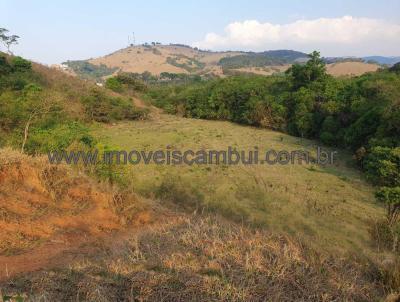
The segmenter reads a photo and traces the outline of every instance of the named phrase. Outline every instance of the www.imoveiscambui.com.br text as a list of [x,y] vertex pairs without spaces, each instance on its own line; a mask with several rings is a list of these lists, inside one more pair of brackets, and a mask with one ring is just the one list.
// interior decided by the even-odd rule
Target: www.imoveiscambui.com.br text
[[238,150],[237,148],[229,147],[224,150],[178,150],[167,147],[165,150],[112,150],[100,151],[96,149],[87,151],[54,151],[48,152],[48,159],[51,164],[58,164],[62,163],[71,164],[77,164],[82,163],[86,165],[105,164],[140,165],[138,164],[177,165],[236,165],[240,164],[249,165],[269,165],[308,164],[334,164],[337,159],[338,151],[325,150],[321,147],[317,147],[314,153],[304,150],[276,150],[272,149],[266,150],[260,150],[257,146],[249,150]]

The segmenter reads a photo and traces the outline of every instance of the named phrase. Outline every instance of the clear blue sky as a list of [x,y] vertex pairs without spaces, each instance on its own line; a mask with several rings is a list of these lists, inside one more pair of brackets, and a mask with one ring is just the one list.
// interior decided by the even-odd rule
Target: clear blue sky
[[[0,26],[9,29],[11,33],[21,36],[20,45],[14,48],[16,53],[43,63],[55,63],[70,59],[83,59],[104,55],[127,45],[127,36],[134,30],[137,42],[154,41],[190,44],[203,40],[206,34],[212,32],[223,35],[225,26],[233,22],[241,22],[247,20],[256,20],[261,23],[288,24],[300,19],[339,18],[347,15],[375,19],[383,19],[396,24],[400,23],[400,0],[363,1],[341,0],[322,1],[278,0],[271,1],[261,0],[246,1],[208,0],[195,1],[191,0],[161,1],[150,0],[142,1],[124,1],[120,0],[108,1],[75,0],[63,1],[38,0],[34,1],[10,0],[0,0],[1,21]],[[365,50],[365,55],[372,54]]]

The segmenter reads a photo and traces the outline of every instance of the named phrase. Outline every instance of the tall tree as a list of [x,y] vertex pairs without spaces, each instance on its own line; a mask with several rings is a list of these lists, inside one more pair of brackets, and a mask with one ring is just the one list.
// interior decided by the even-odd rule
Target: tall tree
[[10,54],[12,54],[11,50],[10,49],[11,45],[15,45],[18,44],[18,40],[20,37],[16,35],[10,35],[12,36],[8,36],[5,42],[7,48],[7,52]]
[[0,39],[1,43],[5,45],[7,49],[7,52],[11,55],[12,53],[10,49],[12,45],[18,44],[18,40],[20,37],[16,35],[7,35],[7,34],[9,31],[8,30],[4,28],[0,28]]
[[315,51],[308,55],[309,59],[306,64],[295,64],[285,72],[292,77],[293,88],[296,90],[301,87],[304,87],[311,83],[315,81],[322,80],[327,77],[325,63],[321,58],[319,52]]

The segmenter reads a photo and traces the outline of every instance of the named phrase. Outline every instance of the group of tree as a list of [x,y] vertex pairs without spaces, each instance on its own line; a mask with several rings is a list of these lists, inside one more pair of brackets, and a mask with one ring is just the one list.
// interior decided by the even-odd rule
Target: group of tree
[[120,72],[116,76],[108,77],[105,83],[106,88],[110,89],[116,92],[123,92],[127,93],[144,92],[147,88],[147,86],[139,74],[131,73]]
[[295,63],[297,61],[304,61],[307,59],[307,55],[301,52],[290,50],[273,50],[269,51],[261,52],[258,53],[250,52],[232,56],[224,57],[220,59],[218,64],[224,69],[228,70],[233,69],[249,67],[262,67],[274,65],[279,65]]
[[127,119],[140,119],[145,118],[147,112],[134,106],[131,98],[114,94],[103,88],[69,77],[58,71],[37,65],[35,69],[31,62],[20,57],[8,55],[0,52],[0,147],[7,145],[19,149],[23,152],[34,154],[46,152],[50,150],[64,150],[75,143],[89,145],[93,140],[86,125],[92,122],[109,122]]
[[113,68],[107,67],[106,65],[102,64],[98,65],[92,64],[86,60],[78,60],[74,61],[67,61],[62,63],[66,65],[70,68],[78,75],[82,78],[92,80],[101,81],[103,77],[108,76],[112,74],[118,70],[119,69],[115,67]]
[[282,76],[237,76],[200,82],[188,85],[178,85],[152,88],[148,93],[155,105],[165,108],[169,112],[195,118],[228,120],[234,122],[279,130],[299,137],[317,139],[326,145],[347,148],[353,151],[361,168],[366,172],[366,176],[375,184],[382,187],[377,194],[378,200],[385,202],[388,208],[388,220],[392,226],[399,223],[400,203],[400,82],[399,64],[388,69],[352,78],[335,78],[327,74],[324,62],[318,52],[313,52],[305,64],[295,64]]

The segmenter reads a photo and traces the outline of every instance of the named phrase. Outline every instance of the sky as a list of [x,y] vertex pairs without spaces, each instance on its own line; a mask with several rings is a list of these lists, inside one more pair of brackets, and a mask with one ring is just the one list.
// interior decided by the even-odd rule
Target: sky
[[157,41],[165,44],[180,43],[211,50],[233,50],[260,51],[274,49],[290,49],[309,52],[315,49],[321,51],[322,56],[362,56],[373,55],[400,56],[400,0],[345,0],[318,1],[314,0],[236,0],[197,0],[150,0],[142,1],[62,0],[0,0],[0,28],[6,28],[11,33],[20,36],[19,44],[11,48],[15,54],[46,64],[60,63],[67,60],[87,59],[105,55],[128,45],[128,37],[135,33],[136,43]]

